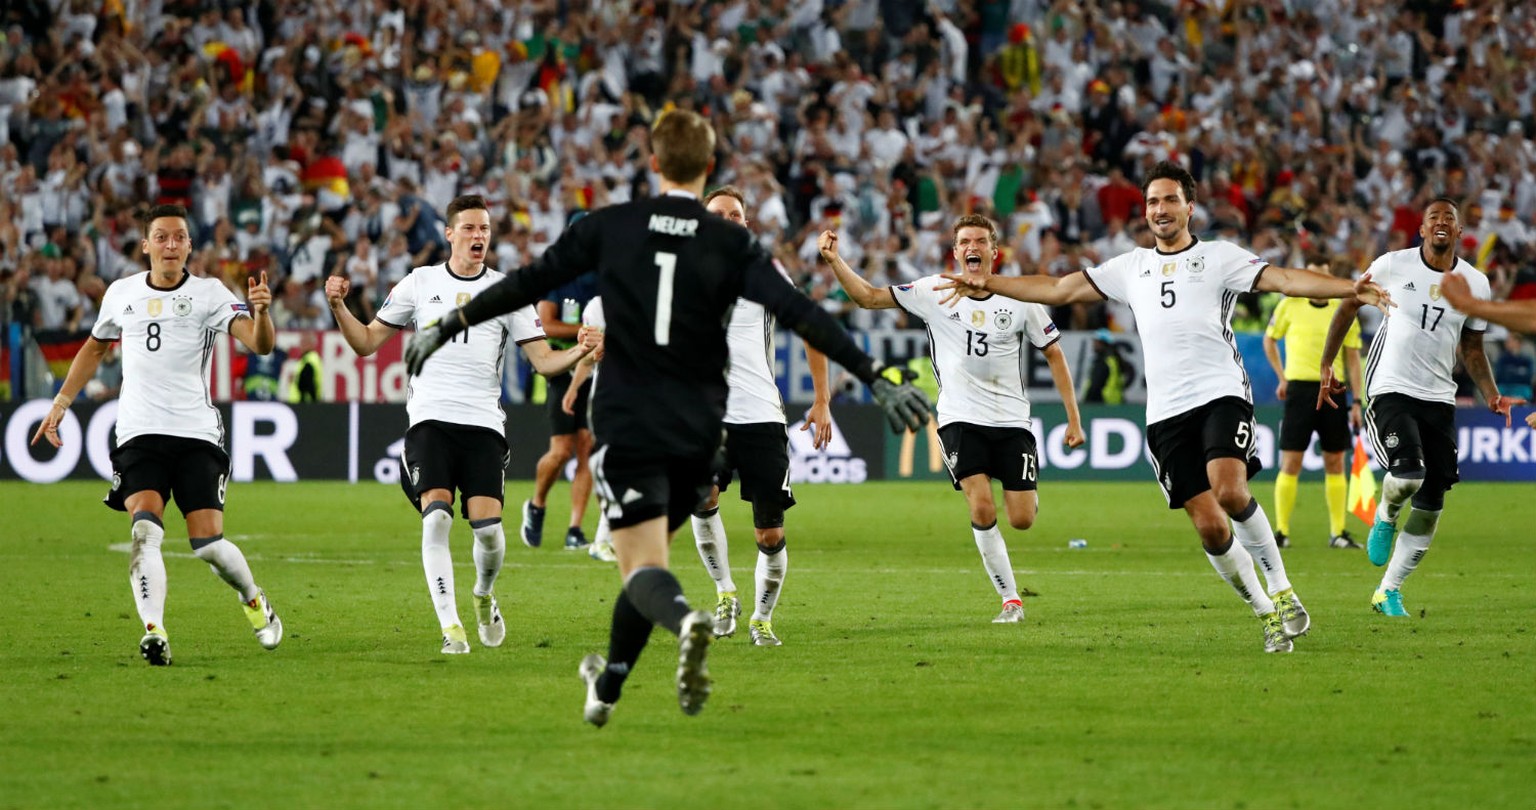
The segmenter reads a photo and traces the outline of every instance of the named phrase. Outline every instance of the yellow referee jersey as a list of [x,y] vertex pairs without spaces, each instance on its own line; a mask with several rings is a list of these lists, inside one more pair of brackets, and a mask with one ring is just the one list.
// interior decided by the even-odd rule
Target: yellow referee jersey
[[[1319,369],[1329,327],[1341,301],[1332,298],[1319,306],[1308,299],[1286,297],[1275,308],[1266,335],[1275,340],[1284,339],[1284,375],[1287,380],[1317,382],[1320,378]],[[1359,321],[1355,320],[1344,337],[1343,347],[1358,349],[1362,346]],[[1341,381],[1345,379],[1342,351],[1334,362],[1335,377]]]

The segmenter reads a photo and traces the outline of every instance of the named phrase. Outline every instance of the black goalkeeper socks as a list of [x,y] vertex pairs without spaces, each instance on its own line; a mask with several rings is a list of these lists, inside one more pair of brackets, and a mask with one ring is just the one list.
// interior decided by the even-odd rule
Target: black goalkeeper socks
[[630,600],[638,611],[653,623],[662,626],[675,635],[679,634],[682,620],[691,609],[684,596],[679,582],[671,572],[662,568],[643,568],[633,573],[625,587]]

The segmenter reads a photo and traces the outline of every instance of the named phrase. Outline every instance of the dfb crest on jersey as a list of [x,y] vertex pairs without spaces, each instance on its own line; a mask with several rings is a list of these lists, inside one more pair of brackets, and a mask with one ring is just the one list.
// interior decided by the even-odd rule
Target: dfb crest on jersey
[[1164,277],[1168,277],[1174,275],[1176,268],[1176,262],[1165,262],[1161,268],[1161,273]]
[[116,491],[121,488],[122,478],[120,473],[116,471],[113,472],[111,490]]
[[1195,256],[1188,259],[1187,264],[1190,273],[1201,273],[1205,268],[1203,256]]
[[1395,449],[1399,444],[1399,436],[1394,432],[1387,435],[1384,440],[1384,445],[1389,449]]
[[190,298],[182,297],[173,298],[173,303],[172,308],[175,315],[183,317],[189,315],[192,311],[192,302]]
[[154,298],[147,301],[147,312],[150,317],[157,317],[162,313],[163,301],[159,298]]
[[418,485],[420,476],[420,469],[419,465],[409,465],[407,468],[407,474],[413,486]]
[[471,298],[471,294],[467,292],[460,292],[456,294],[455,301],[456,305],[461,307],[467,303]]
[[1441,299],[1441,289],[1439,284],[1430,284],[1429,294],[1432,300],[1437,301]]
[[995,323],[997,327],[1000,331],[1007,331],[1011,328],[1013,315],[1011,311],[1007,310],[1001,310],[996,313],[994,317]]

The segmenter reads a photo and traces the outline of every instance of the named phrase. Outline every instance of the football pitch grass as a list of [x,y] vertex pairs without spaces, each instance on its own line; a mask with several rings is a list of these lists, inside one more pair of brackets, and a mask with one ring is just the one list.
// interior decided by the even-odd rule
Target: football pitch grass
[[[788,519],[790,568],[774,622],[784,647],[752,648],[742,630],[711,650],[715,692],[701,716],[681,715],[673,686],[676,641],[658,629],[606,729],[581,723],[580,656],[605,649],[615,568],[559,548],[569,500],[563,484],[552,495],[544,549],[524,548],[509,519],[507,565],[497,589],[509,629],[505,645],[459,657],[444,657],[421,572],[418,523],[396,488],[373,484],[232,485],[225,532],[244,549],[286,624],[286,639],[274,653],[259,648],[230,590],[189,552],[178,513],[167,516],[168,625],[175,665],[152,669],[141,660],[127,574],[127,519],[98,505],[104,483],[1,484],[0,567],[4,574],[0,741],[0,808],[125,807],[611,807],[1530,808],[1536,796],[1536,558],[1530,485],[1462,484],[1451,495],[1434,547],[1403,593],[1411,618],[1388,621],[1367,606],[1380,574],[1360,552],[1326,549],[1320,483],[1303,484],[1287,564],[1315,623],[1291,655],[1264,655],[1260,625],[1208,565],[1183,514],[1166,510],[1154,484],[1046,484],[1040,520],[1030,532],[1005,531],[1020,584],[1033,591],[1024,625],[991,625],[998,603],[982,571],[961,497],[938,483],[802,486]],[[723,501],[735,578],[748,601],[755,557],[748,509],[730,494]],[[709,607],[714,595],[685,527],[674,546],[673,565],[695,605]],[[461,617],[473,628],[469,529],[460,520],[452,534]],[[509,484],[509,516],[531,487]]]

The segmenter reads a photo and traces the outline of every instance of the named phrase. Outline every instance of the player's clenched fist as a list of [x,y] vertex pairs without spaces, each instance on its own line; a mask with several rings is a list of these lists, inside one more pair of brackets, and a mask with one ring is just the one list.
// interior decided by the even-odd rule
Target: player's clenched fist
[[343,306],[350,289],[350,281],[346,276],[337,275],[326,278],[325,292],[328,303],[333,308]]
[[248,277],[248,288],[247,301],[254,315],[259,315],[269,310],[272,301],[272,297],[267,278],[267,273],[263,270],[258,277],[252,276]]
[[817,242],[819,251],[823,257],[829,261],[838,255],[837,247],[838,237],[835,231],[829,230],[825,230],[819,236]]

